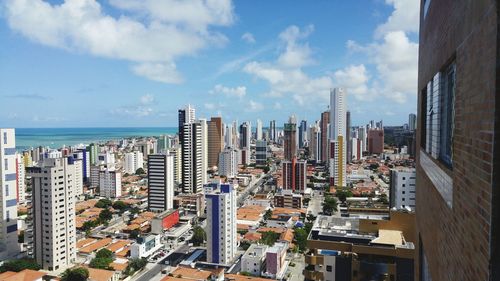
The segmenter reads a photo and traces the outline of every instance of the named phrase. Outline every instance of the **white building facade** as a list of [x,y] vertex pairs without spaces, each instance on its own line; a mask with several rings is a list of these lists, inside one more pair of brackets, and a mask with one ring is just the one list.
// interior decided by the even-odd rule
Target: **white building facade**
[[71,267],[76,258],[76,239],[75,216],[75,168],[73,157],[63,157],[65,158],[46,159],[37,167],[32,167],[27,170],[32,179],[32,206],[30,214],[30,220],[27,226],[26,237],[28,244],[28,255],[36,260],[36,261],[43,269],[51,271]]
[[144,168],[143,164],[144,160],[143,157],[143,153],[139,151],[132,151],[134,152],[129,152],[125,154],[124,161],[124,173],[131,174],[135,174],[138,169],[140,168]]
[[346,120],[346,98],[344,89],[340,88],[333,88],[330,93],[330,124],[329,135],[330,143],[329,151],[330,155],[329,159],[330,185],[341,186],[346,186],[346,167],[347,149]]
[[1,217],[0,224],[0,260],[15,257],[19,252],[17,228],[17,171],[18,168],[15,145],[15,129],[0,129],[0,181],[1,185],[0,198],[0,213]]
[[412,168],[406,169],[392,169],[390,174],[391,176],[390,194],[391,208],[408,208],[414,211],[415,209],[415,202],[416,170]]

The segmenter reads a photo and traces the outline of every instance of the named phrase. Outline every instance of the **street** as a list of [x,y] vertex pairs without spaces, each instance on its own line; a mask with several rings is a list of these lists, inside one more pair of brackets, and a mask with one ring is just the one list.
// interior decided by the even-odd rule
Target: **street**
[[[186,252],[189,252],[190,247],[184,243],[172,252],[171,252],[164,258],[158,262],[154,264],[149,262],[146,267],[141,274],[135,276],[130,280],[139,281],[150,281],[156,278],[155,276],[159,275],[163,269],[165,269],[169,266],[175,266],[183,260],[187,256]],[[168,265],[165,263],[168,262]]]
[[322,207],[324,196],[323,196],[319,194],[323,191],[313,190],[311,194],[311,198],[307,209],[307,214],[311,214],[315,216],[318,216],[319,213],[322,212]]

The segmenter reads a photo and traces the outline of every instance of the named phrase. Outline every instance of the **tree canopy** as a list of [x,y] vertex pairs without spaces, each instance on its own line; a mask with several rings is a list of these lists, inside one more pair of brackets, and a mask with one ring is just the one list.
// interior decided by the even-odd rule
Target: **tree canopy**
[[100,208],[107,208],[111,206],[112,206],[112,201],[108,199],[100,199],[95,205],[95,207]]
[[61,277],[61,281],[86,281],[89,277],[89,273],[88,269],[81,267],[78,268],[70,269],[65,270],[62,275]]
[[105,209],[101,211],[99,215],[99,219],[101,219],[103,221],[110,221],[112,218],[112,213],[109,209]]
[[260,240],[261,243],[270,246],[274,245],[275,242],[279,239],[280,235],[281,234],[271,231],[267,231],[262,233],[262,236]]
[[25,269],[38,270],[42,269],[41,268],[36,262],[34,259],[22,258],[24,259],[11,260],[5,261],[1,267],[0,265],[0,273],[2,273],[8,271],[19,272]]
[[337,199],[329,195],[326,195],[324,199],[323,206],[323,213],[326,215],[332,215],[333,213],[338,211],[338,204]]
[[193,244],[193,245],[198,246],[202,244],[203,244],[206,239],[206,234],[203,228],[199,226],[195,226],[193,229],[193,236],[191,240]]

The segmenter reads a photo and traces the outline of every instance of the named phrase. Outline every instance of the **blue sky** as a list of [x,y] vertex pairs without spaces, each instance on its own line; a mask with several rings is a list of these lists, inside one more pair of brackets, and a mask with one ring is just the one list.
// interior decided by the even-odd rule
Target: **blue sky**
[[225,122],[262,119],[265,125],[273,118],[282,123],[292,114],[312,122],[319,119],[321,111],[327,108],[329,87],[347,88],[348,104],[354,124],[363,124],[371,119],[384,120],[385,124],[403,124],[416,109],[416,92],[418,45],[418,0],[388,0],[248,1],[210,0],[201,1],[153,0],[77,0],[55,1],[29,0],[5,0],[0,6],[0,127],[55,127],[176,126],[177,109],[189,103],[196,107],[198,117],[222,116]]

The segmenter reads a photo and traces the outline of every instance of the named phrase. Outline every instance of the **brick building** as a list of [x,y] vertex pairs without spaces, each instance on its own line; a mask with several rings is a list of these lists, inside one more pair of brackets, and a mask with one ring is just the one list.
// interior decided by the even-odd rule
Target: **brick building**
[[368,132],[368,153],[371,154],[379,154],[383,153],[384,145],[384,130],[380,129],[370,129]]
[[499,1],[491,0],[422,0],[421,5],[419,51],[418,104],[417,167],[416,209],[419,252],[416,260],[416,280],[500,280],[499,246],[499,195],[500,159],[496,145],[500,138],[500,113],[499,39]]

